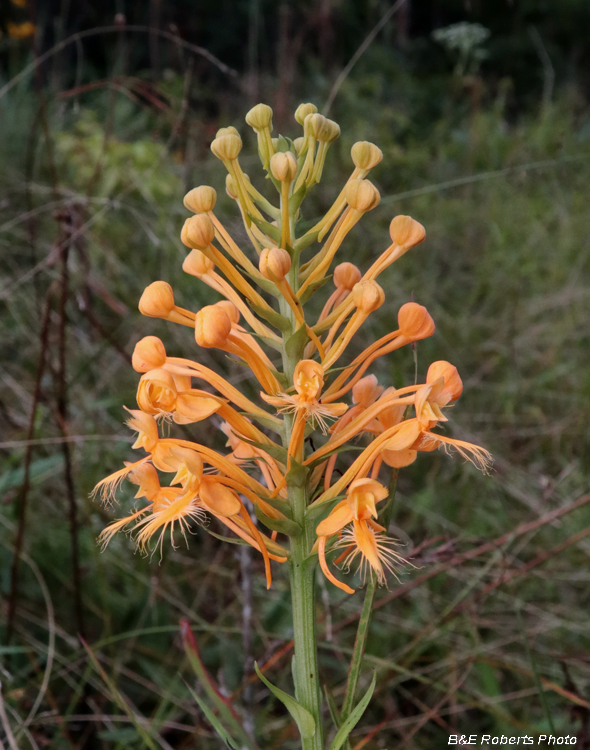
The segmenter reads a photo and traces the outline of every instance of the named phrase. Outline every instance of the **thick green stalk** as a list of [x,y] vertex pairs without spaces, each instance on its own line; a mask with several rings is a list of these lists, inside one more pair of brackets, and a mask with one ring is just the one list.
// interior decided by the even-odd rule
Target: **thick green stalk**
[[[315,600],[315,573],[317,558],[309,555],[314,542],[314,527],[306,522],[305,513],[309,498],[307,480],[302,481],[302,477],[288,477],[287,485],[289,502],[293,513],[293,518],[304,531],[299,537],[290,539],[290,578],[294,640],[294,655],[292,668],[296,699],[314,717],[316,728],[315,735],[310,739],[302,740],[302,750],[323,750],[323,733],[321,721],[321,695],[318,670]],[[292,377],[299,358],[289,354],[283,345],[283,369],[288,378]],[[294,418],[285,414],[284,447],[289,445]],[[291,321],[293,332],[296,328],[296,322],[292,310],[284,301],[280,300],[281,313]],[[289,276],[291,287],[296,291],[298,284],[298,263],[295,257]]]
[[[308,530],[297,539],[291,541],[290,576],[294,638],[294,651],[293,672],[296,700],[312,714],[316,723],[316,731],[314,737],[301,743],[303,750],[323,750],[323,736],[321,722],[321,695],[319,681],[317,651],[315,598],[315,558],[308,558],[312,542]],[[289,486],[289,497],[293,510],[294,519],[305,527],[306,487]]]

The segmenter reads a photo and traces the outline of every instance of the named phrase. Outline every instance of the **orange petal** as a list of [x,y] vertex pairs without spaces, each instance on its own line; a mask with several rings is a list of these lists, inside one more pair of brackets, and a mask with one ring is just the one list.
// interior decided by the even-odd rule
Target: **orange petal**
[[[176,402],[176,411],[182,418],[187,419],[191,422],[197,422],[205,419],[218,411],[221,406],[220,402],[213,398],[198,396],[188,393],[183,393],[178,395]],[[175,422],[177,420],[175,414]]]
[[354,590],[343,582],[339,581],[330,571],[325,557],[325,549],[327,538],[326,536],[319,537],[318,554],[321,569],[328,580],[336,586],[349,594],[355,594]]
[[401,424],[395,435],[385,442],[384,446],[384,450],[391,451],[401,451],[411,447],[421,433],[421,425],[415,420],[408,420]]
[[334,535],[352,521],[353,517],[353,512],[346,499],[335,505],[335,507],[331,512],[316,528],[316,534],[321,537]]
[[266,576],[267,590],[270,589],[272,581],[269,553],[264,541],[262,534],[254,524],[246,508],[242,504],[241,509],[241,517],[245,522],[251,533],[253,538],[258,542],[264,562]]
[[365,522],[361,521],[354,521],[354,538],[361,553],[375,571],[379,579],[384,577],[383,567],[380,560],[374,533],[369,528]]
[[381,454],[383,461],[389,466],[393,468],[403,468],[412,464],[417,459],[417,450],[405,449],[404,450],[396,451],[384,450]]
[[333,417],[340,417],[348,410],[348,405],[344,403],[331,403],[333,404],[323,405],[322,403],[323,411],[327,413]]
[[207,509],[219,516],[229,517],[237,515],[242,508],[242,504],[234,491],[218,482],[212,477],[204,476],[199,489],[199,497]]

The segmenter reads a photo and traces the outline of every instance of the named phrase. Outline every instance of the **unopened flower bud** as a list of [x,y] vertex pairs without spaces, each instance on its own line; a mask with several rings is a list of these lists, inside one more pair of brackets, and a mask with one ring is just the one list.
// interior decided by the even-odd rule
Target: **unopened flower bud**
[[273,111],[270,106],[260,103],[250,109],[245,118],[247,124],[256,131],[262,130],[266,128],[272,128],[272,121]]
[[139,340],[135,346],[132,358],[132,366],[135,371],[143,373],[150,370],[163,367],[166,362],[166,350],[164,344],[158,337],[152,336],[148,336]]
[[182,267],[185,272],[198,278],[204,276],[213,271],[215,267],[214,263],[199,250],[193,249],[186,257],[183,263]]
[[309,133],[316,139],[321,141],[325,140],[324,135],[329,132],[328,119],[320,114],[316,113],[307,116],[304,121]]
[[274,154],[270,160],[270,170],[274,178],[281,182],[286,182],[290,183],[294,178],[297,170],[297,162],[295,156],[290,152],[279,152]]
[[321,136],[322,137],[318,136],[318,140],[325,141],[323,142],[331,143],[337,139],[340,135],[341,131],[340,127],[334,120],[327,119],[324,127],[322,131]]
[[334,283],[337,288],[342,288],[351,291],[356,284],[361,280],[361,272],[355,265],[349,262],[344,262],[335,267],[333,277]]
[[295,112],[295,118],[298,123],[303,126],[305,119],[308,115],[317,113],[317,106],[311,103],[301,103],[297,108]]
[[223,161],[232,161],[237,158],[242,148],[242,142],[239,136],[232,134],[227,134],[216,138],[211,144],[211,150],[216,157]]
[[224,309],[216,305],[210,305],[201,309],[197,314],[195,320],[195,338],[198,345],[204,348],[220,348],[224,346],[232,328],[231,320]]
[[355,179],[349,181],[346,186],[345,191],[346,200],[352,209],[362,212],[366,212],[371,210],[379,204],[380,200],[380,195],[378,190],[369,180],[361,179]]
[[306,139],[302,136],[301,136],[293,140],[294,147],[299,155],[304,144]]
[[204,185],[194,188],[185,195],[183,203],[186,208],[191,211],[198,214],[203,213],[207,213],[215,208],[217,194],[214,188],[209,186]]
[[228,173],[225,180],[226,190],[227,195],[233,200],[236,200],[238,197],[238,190],[234,179],[232,175]]
[[148,317],[161,318],[165,318],[173,311],[175,304],[173,290],[169,283],[162,281],[155,281],[145,289],[140,299],[138,307],[141,314]]
[[223,136],[232,135],[236,136],[241,139],[239,132],[234,126],[224,127],[219,129],[216,134],[216,138],[225,137]]
[[442,377],[444,381],[444,385],[441,393],[436,402],[441,404],[441,398],[447,403],[455,401],[460,397],[463,391],[463,383],[456,367],[447,361],[435,361],[429,367],[426,378],[427,383],[433,383]]
[[198,214],[188,219],[185,225],[185,236],[189,247],[201,250],[206,249],[212,242],[215,236],[215,231],[214,226],[207,214]]
[[356,168],[363,170],[370,170],[379,164],[383,158],[383,153],[377,146],[367,141],[361,141],[356,143],[352,146],[351,153],[352,160]]
[[412,247],[422,242],[425,238],[425,230],[423,226],[409,216],[402,215],[398,215],[391,221],[389,230],[392,241],[399,246],[408,247]]
[[175,382],[173,376],[165,369],[158,368],[149,371],[144,374],[140,380],[137,395],[137,402],[141,410],[148,414],[156,415],[163,412],[168,413],[174,411],[177,395],[177,391]]
[[425,307],[413,302],[410,302],[403,305],[398,312],[398,323],[402,334],[408,339],[412,341],[420,340],[428,337],[432,335],[435,329],[435,325],[433,320]]
[[273,152],[278,152],[279,146],[279,139],[277,138],[271,138],[271,142],[273,147]]
[[224,310],[230,319],[233,324],[239,324],[240,318],[240,311],[234,303],[229,300],[223,300],[216,303],[216,306]]
[[273,281],[282,281],[290,270],[291,266],[291,259],[288,252],[281,248],[266,248],[262,250],[259,261],[259,269],[262,275],[266,278]]
[[367,314],[377,310],[383,304],[385,297],[383,290],[375,281],[369,280],[359,282],[355,285],[352,291],[352,298],[355,305],[358,309]]

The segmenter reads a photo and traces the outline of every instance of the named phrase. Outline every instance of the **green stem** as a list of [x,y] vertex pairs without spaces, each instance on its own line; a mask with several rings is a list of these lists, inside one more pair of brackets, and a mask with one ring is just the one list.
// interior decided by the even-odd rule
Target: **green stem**
[[343,722],[350,714],[354,708],[358,683],[368,635],[376,586],[376,580],[374,576],[371,576],[366,588],[362,611],[360,617],[348,675],[346,691],[341,713],[341,721]]
[[[367,585],[362,611],[360,617],[351,661],[348,676],[345,696],[341,713],[341,722],[345,721],[355,707],[356,694],[369,631],[376,585],[376,577],[372,575]],[[388,529],[392,518],[395,495],[397,486],[398,470],[393,470],[389,488],[387,503],[383,509],[379,519],[383,526]]]
[[[308,501],[307,479],[303,484],[301,475],[297,474],[294,478],[287,478],[288,500],[292,508],[293,518],[304,531],[300,536],[291,538],[290,543],[291,556],[289,561],[294,641],[294,655],[292,668],[296,700],[311,713],[315,721],[316,730],[312,739],[302,740],[302,750],[323,750],[323,733],[321,719],[321,697],[318,667],[315,600],[315,573],[317,558],[310,556],[315,537],[313,524],[306,522],[305,514]],[[284,346],[283,351],[283,370],[291,380],[298,359],[288,355]],[[293,421],[292,415],[285,415],[284,447],[289,445]],[[292,310],[281,299],[281,313],[290,319],[294,331],[296,324]],[[290,274],[290,284],[296,284],[298,269],[293,265]]]
[[[315,561],[308,558],[309,544],[308,535],[304,533],[299,539],[293,539],[291,544],[290,575],[294,640],[293,678],[295,685],[295,695],[298,702],[313,715],[316,725],[315,737],[302,742],[302,750],[323,750],[323,735],[321,721],[321,696],[318,669],[315,600]],[[302,505],[305,511],[305,489],[289,487],[289,496],[294,508],[294,516],[300,523],[305,521],[297,506]]]

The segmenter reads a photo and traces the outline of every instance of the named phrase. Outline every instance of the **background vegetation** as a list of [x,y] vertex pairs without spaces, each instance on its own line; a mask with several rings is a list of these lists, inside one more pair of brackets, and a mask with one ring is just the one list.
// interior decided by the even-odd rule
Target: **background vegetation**
[[[242,119],[251,104],[264,100],[274,107],[276,131],[299,134],[291,113],[300,100],[326,104],[343,129],[315,198],[318,216],[350,173],[350,145],[361,138],[377,142],[386,157],[373,176],[384,200],[355,230],[342,255],[364,268],[387,241],[387,222],[397,213],[409,213],[427,227],[427,240],[383,276],[388,300],[365,333],[377,337],[390,328],[399,305],[412,298],[428,307],[438,332],[416,350],[419,377],[432,359],[447,358],[460,368],[467,390],[453,413],[453,433],[487,446],[497,459],[492,477],[484,477],[458,459],[429,453],[400,475],[394,530],[417,567],[379,593],[365,664],[380,672],[374,701],[354,735],[355,748],[446,747],[448,734],[576,734],[579,749],[590,746],[589,556],[590,278],[588,215],[590,164],[588,4],[581,0],[483,3],[435,0],[397,2],[349,0],[293,3],[245,0],[36,4],[13,0],[0,10],[1,242],[0,325],[0,565],[3,626],[0,630],[0,738],[6,748],[219,748],[219,741],[188,690],[196,681],[182,650],[178,620],[187,617],[207,668],[265,748],[291,748],[297,745],[291,721],[253,674],[253,659],[266,665],[274,683],[290,681],[289,590],[280,570],[266,593],[258,559],[199,530],[187,548],[167,549],[162,561],[134,555],[131,542],[122,535],[101,555],[95,537],[113,515],[87,497],[95,482],[130,456],[122,403],[132,407],[138,377],[129,364],[133,345],[142,335],[159,334],[173,353],[195,351],[190,333],[141,317],[136,308],[142,289],[154,279],[168,280],[182,305],[195,309],[214,300],[213,292],[181,272],[182,195],[192,186],[211,183],[218,190],[224,222],[240,237],[239,222],[223,191],[223,170],[207,149],[218,126],[238,126],[252,155],[242,163],[255,174],[254,139]],[[322,680],[339,702],[362,599],[321,587]],[[380,363],[380,382],[398,385],[414,378],[414,357],[409,350]],[[245,376],[214,352],[211,361],[237,383]],[[473,24],[457,42],[448,27],[459,21]]]

